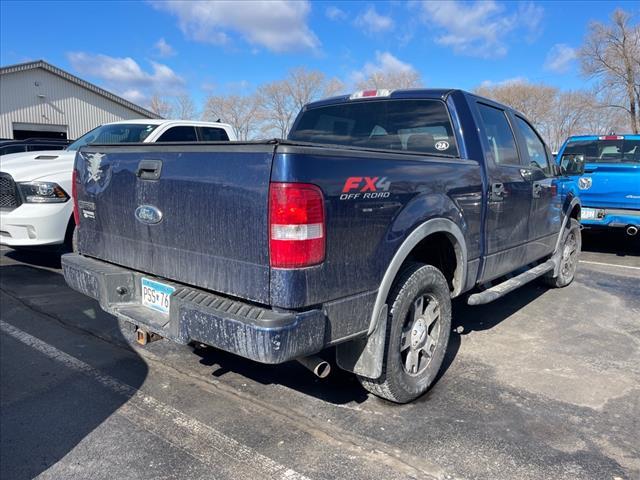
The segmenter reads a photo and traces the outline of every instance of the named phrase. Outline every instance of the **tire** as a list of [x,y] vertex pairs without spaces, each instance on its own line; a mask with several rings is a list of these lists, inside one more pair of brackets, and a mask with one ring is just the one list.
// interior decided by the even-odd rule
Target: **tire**
[[442,273],[435,267],[418,263],[410,263],[401,272],[396,280],[387,300],[391,306],[388,318],[382,371],[382,375],[376,380],[358,376],[358,379],[364,388],[375,395],[397,403],[407,403],[425,393],[433,383],[441,367],[447,348],[451,327],[451,304],[450,291],[446,280]]
[[579,222],[576,219],[570,218],[564,231],[560,247],[562,252],[560,260],[560,269],[557,277],[553,277],[553,271],[541,278],[546,285],[555,288],[560,288],[568,286],[574,279],[578,263],[581,250],[581,230]]

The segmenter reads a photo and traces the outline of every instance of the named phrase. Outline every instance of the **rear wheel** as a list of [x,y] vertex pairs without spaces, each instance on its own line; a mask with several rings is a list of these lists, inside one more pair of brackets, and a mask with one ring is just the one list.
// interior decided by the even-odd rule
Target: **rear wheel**
[[570,284],[574,279],[578,263],[581,250],[581,232],[579,223],[575,218],[570,218],[564,231],[560,247],[561,248],[560,267],[557,277],[552,277],[553,271],[543,277],[544,282],[551,287],[558,288],[564,287]]
[[382,373],[381,377],[375,380],[363,377],[358,378],[365,389],[378,396],[399,403],[409,402],[427,391],[434,381],[443,361],[446,352],[451,326],[451,304],[449,287],[443,274],[433,266],[415,263],[410,263],[402,272],[393,287],[388,300],[391,307],[388,320]]

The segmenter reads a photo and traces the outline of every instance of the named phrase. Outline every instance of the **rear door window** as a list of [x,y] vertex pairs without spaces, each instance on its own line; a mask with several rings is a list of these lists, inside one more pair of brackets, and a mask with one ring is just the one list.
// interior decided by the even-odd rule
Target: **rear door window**
[[198,127],[198,131],[200,139],[200,141],[229,141],[229,138],[225,130],[221,128],[209,127]]
[[520,161],[513,132],[507,118],[505,111],[479,102],[477,105],[482,120],[484,133],[488,145],[489,151],[497,165],[520,165]]
[[342,103],[317,107],[306,110],[300,115],[289,136],[289,140],[419,153],[450,156],[458,156],[458,151],[449,115],[445,104],[439,100],[412,100],[387,99],[383,100],[350,101]]
[[177,126],[170,128],[166,131],[158,138],[157,142],[196,142],[197,140],[196,132],[195,127],[191,126]]

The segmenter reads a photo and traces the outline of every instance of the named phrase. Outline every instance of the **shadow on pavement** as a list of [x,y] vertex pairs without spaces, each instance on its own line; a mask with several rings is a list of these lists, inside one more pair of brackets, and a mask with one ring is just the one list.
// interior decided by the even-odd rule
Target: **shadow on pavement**
[[[211,374],[216,377],[222,377],[232,372],[262,384],[279,384],[334,404],[343,404],[351,402],[361,403],[367,400],[369,395],[361,386],[353,374],[341,370],[335,365],[333,349],[328,350],[321,355],[332,364],[331,374],[325,380],[320,380],[305,368],[293,361],[282,365],[262,365],[210,347],[195,346],[193,352],[200,357],[201,364],[218,367]],[[472,307],[466,305],[465,299],[456,299],[453,304],[452,331],[445,360],[432,389],[437,387],[437,383],[452,365],[461,346],[461,336],[477,331],[491,329],[544,293],[547,289],[534,283],[523,287],[507,296],[488,305]],[[429,396],[428,392],[422,398],[426,401]]]
[[582,250],[586,252],[617,254],[616,255],[622,257],[629,255],[635,256],[640,255],[640,233],[632,237],[624,233],[623,229],[598,230],[582,229]]
[[[369,394],[362,388],[354,375],[339,369],[335,364],[335,356],[333,348],[323,352],[322,356],[332,364],[332,371],[328,378],[320,380],[304,367],[296,362],[290,362],[280,365],[268,365],[260,364],[214,348],[194,345],[192,350],[200,359],[201,364],[214,367],[212,376],[222,378],[229,374],[238,375],[264,385],[278,384],[334,404],[343,404],[351,402],[361,403],[369,399]],[[534,283],[523,287],[501,299],[487,305],[474,307],[467,306],[464,298],[454,300],[451,337],[444,363],[434,385],[444,376],[453,363],[461,346],[461,335],[467,335],[474,331],[484,330],[492,328],[545,292],[546,288]],[[40,284],[36,283],[28,286],[15,284],[18,289],[28,288],[42,292],[43,288],[53,288],[53,292],[73,293],[73,304],[85,304],[84,310],[92,311],[93,321],[80,321],[70,315],[68,321],[76,324],[77,328],[91,331],[95,335],[117,340],[118,335],[122,336],[117,319],[101,311],[96,302],[72,291],[67,287],[62,276],[58,273],[21,265],[14,265],[11,274],[24,278],[24,269],[37,270]],[[33,264],[43,259],[29,257],[23,260]],[[422,399],[428,399],[428,393]]]
[[48,250],[10,250],[5,253],[6,257],[21,263],[32,265],[38,267],[43,267],[55,269],[61,269],[61,256],[58,251]]
[[[59,273],[27,265],[5,263],[0,268],[0,277],[2,321],[10,325],[1,333],[0,364],[0,478],[18,480],[34,478],[54,465],[69,453],[93,431],[109,418],[127,401],[126,397],[103,386],[94,379],[26,344],[16,337],[25,333],[90,365],[99,365],[101,371],[120,362],[124,365],[120,370],[130,386],[137,389],[144,383],[148,371],[146,363],[121,339],[121,347],[117,348],[73,330],[78,327],[84,330],[93,323],[104,321],[104,317],[93,315],[91,300],[70,290]],[[39,254],[11,253],[6,256],[34,265],[51,266],[56,262]],[[74,319],[70,328],[61,326],[55,318]],[[117,339],[119,332],[113,329],[110,334]]]

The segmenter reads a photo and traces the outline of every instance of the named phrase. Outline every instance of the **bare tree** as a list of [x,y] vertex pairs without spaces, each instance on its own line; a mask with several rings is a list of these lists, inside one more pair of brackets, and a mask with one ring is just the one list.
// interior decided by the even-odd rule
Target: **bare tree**
[[323,97],[329,97],[341,94],[341,93],[345,93],[345,84],[335,77],[328,80],[325,85],[323,92]]
[[310,71],[301,66],[290,71],[285,82],[289,90],[289,94],[292,99],[293,105],[297,113],[303,106],[312,101],[323,97],[327,83],[326,75],[319,71]]
[[298,112],[308,103],[324,97],[334,95],[344,88],[343,84],[335,78],[327,79],[323,72],[306,70],[303,66],[290,71],[285,79],[261,86],[258,90],[258,96],[260,104],[260,119],[263,121],[261,131],[266,134],[285,138]]
[[559,93],[557,88],[542,84],[534,84],[526,82],[508,82],[510,83],[479,87],[474,91],[478,94],[495,100],[511,107],[525,115],[529,121],[531,121],[547,142],[551,144],[553,115],[557,97]]
[[371,89],[400,89],[413,88],[422,86],[422,79],[417,71],[408,69],[394,71],[387,71],[381,70],[372,72],[365,78],[356,84],[357,88],[362,90]]
[[163,118],[167,118],[171,117],[173,113],[173,109],[171,104],[158,94],[154,94],[150,99],[149,108],[150,110],[158,115]]
[[611,99],[612,93],[597,95],[596,92],[587,92],[589,99],[589,107],[584,113],[581,123],[581,129],[580,134],[598,134],[602,135],[614,132],[623,132],[628,130],[628,112],[622,109],[610,106],[615,102]]
[[631,15],[623,10],[617,8],[612,15],[612,24],[608,25],[599,22],[595,22],[590,25],[588,34],[584,44],[579,53],[583,73],[589,77],[599,80],[600,90],[616,94],[610,106],[627,111],[629,124],[634,133],[638,133],[640,125],[640,24],[633,24]]
[[232,127],[238,139],[244,141],[256,138],[260,122],[259,109],[259,102],[256,95],[246,96],[232,95],[230,96],[211,96],[207,99],[202,118],[208,121],[215,121],[219,120],[230,124]]
[[595,107],[594,97],[586,92],[581,91],[559,93],[551,100],[552,106],[549,117],[546,123],[546,128],[548,132],[548,136],[547,140],[552,150],[556,151],[568,137],[574,135],[582,133],[599,133],[599,131],[589,132],[585,131],[586,119],[592,117]]
[[196,118],[197,114],[195,105],[192,99],[189,95],[184,94],[176,97],[174,101],[174,113],[175,117],[185,120],[192,120]]
[[269,136],[274,135],[280,138],[284,138],[287,134],[294,116],[297,112],[294,100],[290,94],[290,90],[287,80],[283,81],[276,81],[259,87],[258,93],[260,108],[260,116],[263,121],[261,128],[262,132]]

